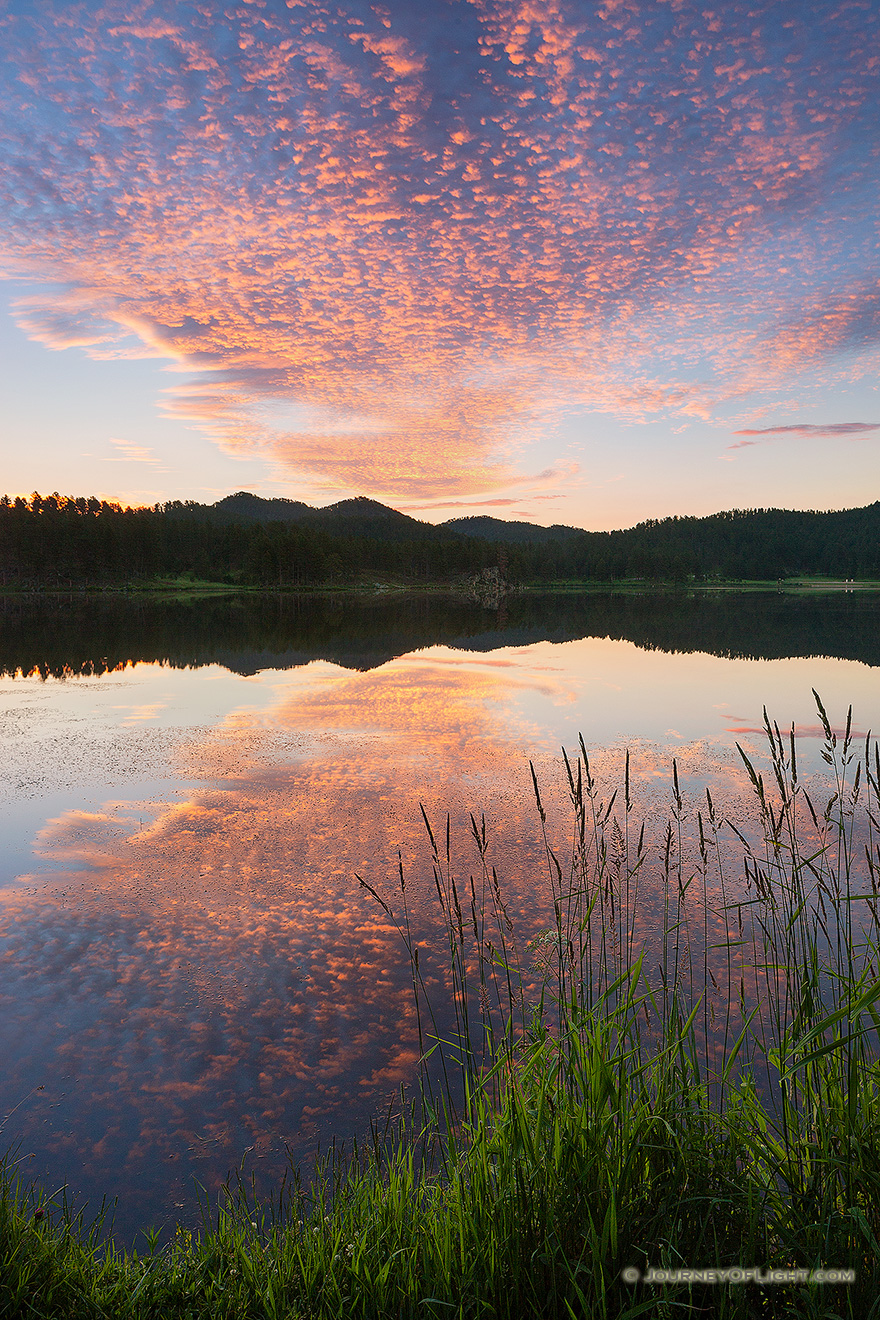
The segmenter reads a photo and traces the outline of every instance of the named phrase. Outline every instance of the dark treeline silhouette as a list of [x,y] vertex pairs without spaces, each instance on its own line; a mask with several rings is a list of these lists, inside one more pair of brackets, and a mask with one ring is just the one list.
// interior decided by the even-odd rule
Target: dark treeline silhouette
[[481,652],[545,640],[562,642],[584,637],[610,638],[669,652],[706,652],[728,658],[770,659],[827,655],[880,667],[880,596],[872,592],[816,596],[769,593],[710,594],[660,591],[641,594],[592,593],[588,595],[539,593],[509,596],[496,611],[457,596],[274,593],[193,598],[141,595],[0,595],[0,675],[39,674],[46,678],[98,675],[141,662],[157,662],[178,668],[220,664],[243,675],[267,668],[290,668],[319,658],[359,671],[373,668],[394,657],[437,644]]
[[471,515],[448,520],[441,525],[449,530],[494,542],[519,543],[541,543],[551,541],[566,540],[583,535],[583,530],[560,524],[546,527],[521,521],[499,519],[489,516]]
[[230,585],[291,588],[369,580],[370,575],[388,575],[405,582],[453,582],[500,563],[509,577],[517,582],[650,580],[657,581],[777,579],[795,576],[880,577],[880,501],[865,508],[826,513],[773,510],[734,511],[703,518],[670,518],[612,532],[591,532],[562,527],[533,529],[535,539],[526,539],[529,525],[482,518],[431,526],[362,497],[318,510],[292,500],[265,500],[242,492],[210,506],[174,501],[149,508],[127,508],[93,498],[54,495],[0,500],[0,586],[16,588],[136,584],[183,576]]
[[[247,511],[175,501],[150,508],[125,508],[99,499],[33,495],[29,500],[0,498],[0,584],[5,587],[99,585],[145,582],[182,576],[231,585],[294,587],[362,579],[365,572],[392,574],[414,582],[445,581],[497,563],[497,547],[424,524],[367,500],[347,501],[330,511],[308,511],[315,516],[301,521],[289,516],[293,501],[259,501],[270,507],[271,521],[262,521]],[[288,506],[279,514],[275,504]]]

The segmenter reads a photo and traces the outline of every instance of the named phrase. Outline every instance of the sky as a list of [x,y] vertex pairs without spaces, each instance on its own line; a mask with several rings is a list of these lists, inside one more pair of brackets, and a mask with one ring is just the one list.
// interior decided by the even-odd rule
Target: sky
[[872,0],[696,3],[691,0],[349,0],[119,1],[9,0],[0,4],[0,400],[0,489],[89,494],[140,504],[169,499],[212,501],[241,488],[321,505],[364,494],[431,522],[474,513],[608,529],[655,517],[748,507],[843,508],[880,498],[880,294],[877,203],[880,12]]

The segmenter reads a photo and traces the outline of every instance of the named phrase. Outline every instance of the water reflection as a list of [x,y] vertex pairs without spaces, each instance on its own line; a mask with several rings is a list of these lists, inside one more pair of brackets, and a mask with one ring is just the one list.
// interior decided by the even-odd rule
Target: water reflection
[[[331,1135],[352,1138],[412,1074],[417,1054],[408,972],[396,932],[354,873],[391,895],[399,857],[407,875],[416,936],[425,949],[437,943],[438,926],[419,802],[441,827],[449,810],[456,871],[467,876],[478,860],[467,840],[469,811],[484,811],[509,907],[524,940],[550,923],[548,873],[527,770],[532,757],[545,790],[551,839],[564,855],[567,814],[557,756],[583,729],[595,774],[617,782],[628,745],[637,812],[659,827],[669,798],[673,751],[687,802],[700,802],[706,788],[743,828],[749,827],[736,740],[761,754],[761,706],[816,733],[810,686],[819,686],[837,720],[851,699],[865,727],[878,716],[876,678],[863,663],[797,660],[771,663],[663,653],[604,638],[527,641],[512,605],[503,649],[473,631],[468,648],[438,645],[367,668],[313,660],[302,667],[231,678],[215,666],[174,672],[156,662],[113,673],[121,658],[150,653],[149,628],[108,647],[97,621],[91,651],[37,652],[33,635],[3,634],[7,669],[34,670],[26,656],[42,654],[69,672],[105,663],[105,675],[58,684],[20,678],[2,685],[6,718],[27,738],[12,716],[37,697],[50,704],[73,752],[99,716],[115,729],[116,747],[140,748],[142,717],[166,720],[162,774],[152,762],[147,777],[133,752],[130,783],[114,764],[79,791],[65,776],[64,758],[41,769],[56,804],[30,832],[31,862],[6,891],[0,915],[6,967],[0,1002],[3,1113],[31,1094],[8,1122],[4,1136],[37,1153],[33,1168],[55,1186],[64,1180],[94,1201],[106,1192],[122,1197],[118,1223],[123,1235],[151,1220],[194,1213],[193,1177],[213,1191],[245,1156],[264,1187],[280,1175],[287,1145],[300,1157]],[[276,615],[212,600],[202,622],[219,610],[225,631],[158,647],[163,657],[284,653],[285,632]],[[166,627],[199,618],[197,605],[157,605]],[[340,631],[327,641],[349,658],[378,653]],[[647,890],[643,920],[657,923],[662,898]],[[817,740],[803,773],[821,769]],[[419,616],[426,630],[438,620],[426,609]],[[551,616],[548,631],[570,626]]]
[[466,598],[449,595],[295,595],[180,597],[58,595],[54,597],[0,596],[0,674],[99,675],[138,662],[158,662],[176,667],[222,664],[240,674],[252,674],[268,667],[287,668],[321,658],[348,668],[370,669],[402,654],[441,644],[467,650],[490,651],[498,647],[593,637],[627,640],[647,649],[758,659],[825,655],[880,666],[880,631],[877,627],[878,593],[865,591],[844,593],[721,593],[684,591],[675,593],[560,595],[533,593],[508,597],[499,610],[491,611]]

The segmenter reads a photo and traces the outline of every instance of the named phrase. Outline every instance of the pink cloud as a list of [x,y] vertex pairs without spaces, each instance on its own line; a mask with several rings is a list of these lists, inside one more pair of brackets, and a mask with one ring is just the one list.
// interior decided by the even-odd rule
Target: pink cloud
[[119,453],[105,460],[116,462],[142,462],[155,465],[157,461],[154,456],[152,449],[135,444],[118,438],[111,437],[109,442]]
[[[172,0],[133,8],[122,0],[75,8],[49,0],[7,20],[3,53],[9,119],[0,128],[0,176],[15,182],[5,199],[0,269],[53,287],[21,317],[29,332],[55,347],[79,347],[96,356],[158,354],[195,379],[165,397],[165,407],[236,455],[266,455],[299,479],[393,499],[464,500],[530,482],[513,457],[568,411],[606,413],[628,419],[710,417],[718,402],[773,385],[871,339],[877,322],[877,293],[864,283],[874,207],[861,183],[877,88],[863,55],[873,38],[877,15],[846,9],[830,23],[793,16],[790,29],[747,18],[738,0],[708,24],[692,5],[574,7],[558,1],[484,0],[451,11],[428,3],[413,22],[407,9],[243,5],[213,10]],[[279,404],[293,402],[303,421],[285,426],[271,420]]]
[[[810,738],[825,739],[827,735],[823,725],[795,725],[795,738],[801,739]],[[766,729],[762,726],[738,724],[727,728],[726,732],[737,734],[745,734],[766,735]],[[846,730],[840,727],[832,727],[832,734],[841,741],[845,738]],[[863,740],[866,736],[864,732],[850,729],[850,738],[856,741]]]
[[505,507],[519,503],[519,499],[498,497],[476,500],[447,500],[416,504],[410,504],[400,507],[409,510],[424,510],[450,508],[472,508]]
[[[733,433],[737,435],[748,436],[771,436],[785,434],[792,434],[833,438],[840,437],[860,436],[880,429],[880,423],[853,423],[823,424],[798,424],[757,429],[744,429]],[[741,441],[728,447],[740,448],[750,444],[760,443],[760,441]]]
[[180,35],[181,29],[177,26],[157,18],[146,24],[122,24],[109,29],[110,35],[115,35],[127,34],[140,39],[150,40],[176,36]]
[[[425,510],[449,508],[483,508],[508,507],[519,504],[525,499],[532,501],[556,501],[562,498],[561,493],[539,494],[530,493],[516,497],[491,497],[472,500],[444,500],[400,505],[400,509],[413,510]],[[568,478],[575,476],[578,470],[577,465],[573,465],[564,471],[548,470],[540,474],[533,480],[540,481],[550,480],[564,476]],[[519,510],[518,517],[526,519],[535,516],[524,510]]]
[[783,425],[760,429],[745,429],[733,432],[734,435],[762,437],[758,439],[742,439],[728,446],[728,450],[732,451],[766,443],[778,436],[793,435],[808,438],[812,437],[835,439],[859,439],[880,429],[880,423],[854,423],[831,424],[803,424]]

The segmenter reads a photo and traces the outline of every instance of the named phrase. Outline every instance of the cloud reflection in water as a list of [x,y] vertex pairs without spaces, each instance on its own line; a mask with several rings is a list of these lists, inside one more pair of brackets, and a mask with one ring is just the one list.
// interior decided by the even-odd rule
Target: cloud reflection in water
[[[468,811],[485,809],[511,912],[526,934],[550,924],[546,872],[524,754],[537,746],[554,841],[560,838],[564,794],[557,774],[548,772],[552,741],[536,715],[535,699],[577,717],[592,658],[602,653],[617,660],[600,672],[626,683],[623,661],[635,648],[617,642],[553,647],[547,644],[465,659],[441,648],[356,674],[318,663],[278,681],[270,708],[239,709],[206,733],[180,741],[177,755],[180,778],[205,784],[178,801],[142,805],[140,823],[128,803],[107,802],[103,810],[70,809],[44,824],[37,841],[38,855],[55,866],[50,882],[8,893],[0,910],[6,964],[0,1004],[0,1048],[10,1063],[3,1082],[4,1112],[36,1086],[46,1084],[43,1098],[20,1110],[5,1135],[41,1152],[39,1171],[56,1185],[126,1191],[119,1227],[136,1224],[185,1199],[191,1173],[213,1192],[250,1147],[269,1181],[283,1168],[285,1143],[299,1156],[320,1137],[357,1135],[413,1072],[418,1057],[408,969],[396,931],[354,879],[356,871],[386,893],[393,889],[399,849],[407,873],[417,938],[437,947],[427,848],[417,803],[441,826],[450,810],[457,872],[466,876],[477,860],[466,839]],[[675,748],[683,778],[697,797],[706,782],[734,797],[744,777],[710,740],[686,738]],[[669,759],[665,746],[634,744],[633,768],[642,801],[652,809],[668,799]],[[594,754],[594,770],[613,779],[623,761],[619,745]],[[659,898],[648,893],[644,919],[657,915]]]

